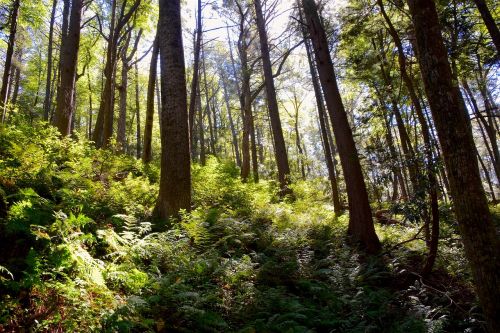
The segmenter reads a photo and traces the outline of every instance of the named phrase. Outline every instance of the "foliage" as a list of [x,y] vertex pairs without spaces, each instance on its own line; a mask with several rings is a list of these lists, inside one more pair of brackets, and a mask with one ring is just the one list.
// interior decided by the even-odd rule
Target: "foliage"
[[[457,310],[473,306],[474,300],[461,246],[456,239],[456,226],[451,218],[444,224],[438,263],[439,274],[444,277],[433,284],[446,282],[445,290],[423,283],[413,272],[423,259],[425,248],[420,240],[393,249],[389,257],[366,259],[344,237],[348,216],[335,216],[321,181],[298,181],[292,186],[296,197],[294,201],[278,201],[274,196],[276,184],[264,180],[257,184],[242,184],[234,164],[210,158],[205,166],[193,165],[195,210],[187,213],[167,231],[153,232],[149,218],[158,186],[148,179],[157,179],[153,168],[146,170],[131,158],[92,148],[86,140],[59,140],[51,127],[39,126],[34,130],[26,126],[4,127],[1,134],[0,169],[1,190],[7,194],[8,214],[1,222],[1,251],[5,253],[0,262],[0,324],[3,329],[23,328],[38,331],[78,331],[101,330],[109,332],[153,331],[206,332],[309,332],[313,331],[386,332],[436,332],[479,327],[478,315],[473,311],[467,316]],[[377,230],[387,249],[417,231],[417,224],[377,226]]]

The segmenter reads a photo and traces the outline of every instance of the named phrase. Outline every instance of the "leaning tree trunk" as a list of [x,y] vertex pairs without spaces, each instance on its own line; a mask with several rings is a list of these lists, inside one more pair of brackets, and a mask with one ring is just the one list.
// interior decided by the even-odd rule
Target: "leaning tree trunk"
[[494,44],[497,50],[497,54],[500,55],[500,31],[497,24],[490,11],[487,5],[485,0],[473,0],[478,8],[481,16],[490,34]]
[[11,12],[10,19],[10,31],[7,48],[4,66],[4,71],[1,89],[0,90],[0,106],[2,109],[2,123],[5,121],[7,108],[6,108],[8,87],[10,79],[11,67],[12,59],[14,51],[14,47],[17,29],[17,19],[19,11],[20,4],[20,0],[14,0]]
[[500,332],[500,291],[498,287],[500,283],[499,250],[498,241],[489,211],[486,195],[483,188],[475,154],[475,147],[465,105],[459,89],[454,82],[441,32],[436,6],[433,0],[407,0],[414,27],[417,46],[417,54],[425,89],[442,149],[445,165],[448,173],[455,211],[463,241],[466,255],[470,263],[479,299],[486,317],[489,331]]
[[266,94],[268,102],[268,108],[275,146],[275,154],[281,193],[283,195],[291,192],[288,186],[290,179],[290,169],[287,155],[287,151],[283,135],[279,113],[279,111],[275,88],[269,49],[265,18],[262,11],[261,0],[254,0],[256,19],[259,34],[261,51],[266,90]]
[[154,114],[154,106],[155,84],[157,73],[157,64],[158,60],[159,50],[158,33],[156,35],[153,46],[152,55],[149,72],[149,76],[147,92],[147,97],[146,116],[144,134],[144,140],[142,156],[142,161],[145,163],[149,163],[152,159],[152,134]]
[[359,241],[368,253],[376,253],[382,248],[375,231],[367,192],[357,151],[351,130],[338,88],[332,60],[329,51],[327,37],[320,20],[316,5],[314,0],[302,0],[305,15],[315,54],[320,79],[323,89],[325,100],[330,114],[345,179],[349,204],[350,218],[348,232],[355,240]]
[[182,37],[180,6],[180,0],[160,0],[159,31],[160,62],[161,70],[161,93],[162,111],[161,120],[162,126],[161,135],[162,153],[159,197],[155,209],[155,215],[162,219],[178,215],[181,209],[189,210],[191,205],[191,187],[190,160],[189,127],[184,56]]
[[59,65],[60,71],[60,77],[61,83],[57,94],[56,105],[56,109],[53,122],[63,136],[68,136],[71,132],[71,127],[74,108],[74,94],[76,78],[78,54],[80,38],[82,10],[83,6],[83,0],[72,0],[70,18],[67,35],[61,42],[61,49]]

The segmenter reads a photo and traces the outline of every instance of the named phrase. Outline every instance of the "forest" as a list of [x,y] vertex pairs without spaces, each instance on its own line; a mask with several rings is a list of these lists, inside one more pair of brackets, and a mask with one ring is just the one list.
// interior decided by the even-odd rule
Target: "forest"
[[0,332],[371,332],[487,332],[500,333],[500,155],[498,135],[500,131],[500,3],[493,0],[0,0]]

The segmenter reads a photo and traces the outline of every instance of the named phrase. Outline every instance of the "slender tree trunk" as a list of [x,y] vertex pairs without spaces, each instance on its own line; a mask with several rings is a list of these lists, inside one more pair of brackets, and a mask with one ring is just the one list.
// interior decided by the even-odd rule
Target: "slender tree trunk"
[[91,81],[90,74],[91,73],[87,72],[88,85],[89,93],[89,105],[88,124],[88,139],[91,140],[92,136],[92,130],[93,112],[93,101],[92,97],[93,93]]
[[157,66],[159,51],[158,34],[157,32],[153,46],[152,55],[149,72],[148,88],[147,93],[145,129],[144,130],[144,142],[143,146],[142,159],[144,163],[149,163],[152,159],[152,136],[154,113],[155,82],[157,74]]
[[256,136],[255,121],[255,116],[256,108],[254,104],[253,111],[250,115],[250,139],[251,145],[252,163],[252,167],[253,179],[255,183],[259,183],[258,161],[257,150]]
[[[119,94],[119,110],[117,132],[117,143],[119,151],[126,151],[127,147],[126,140],[126,128],[127,106],[128,78],[128,73],[129,69],[125,55],[122,55],[121,81],[118,88]],[[128,43],[126,43],[123,52],[126,54],[128,47]]]
[[7,97],[8,87],[10,80],[11,66],[15,43],[17,28],[17,20],[20,4],[20,0],[14,0],[10,14],[10,31],[7,48],[4,66],[4,70],[2,82],[2,85],[0,89],[0,106],[2,109],[2,123],[5,122],[6,115],[7,109]]
[[136,158],[139,159],[141,158],[141,126],[140,109],[139,88],[139,73],[137,61],[136,61],[134,65],[135,69],[135,97],[136,119]]
[[234,122],[232,115],[229,96],[227,88],[228,84],[227,80],[226,75],[222,73],[222,69],[219,71],[221,72],[222,82],[221,82],[223,90],[228,116],[229,123],[232,137],[232,142],[234,150],[236,161],[237,166],[241,167],[241,159],[238,142],[238,138]]
[[57,95],[56,109],[53,122],[63,136],[68,136],[71,132],[71,126],[74,109],[74,98],[77,68],[78,53],[80,40],[80,35],[83,0],[72,0],[71,5],[70,18],[66,37],[61,40],[61,51],[59,65],[61,75],[60,77],[61,83]]
[[283,195],[291,192],[288,186],[289,182],[290,170],[288,160],[286,147],[283,135],[279,113],[278,103],[277,101],[272,70],[265,20],[262,11],[261,0],[254,0],[256,19],[260,40],[261,53],[266,87],[266,94],[268,102],[268,108],[275,145],[276,162],[278,171],[278,177],[280,185],[281,193]]
[[154,215],[164,220],[170,217],[178,215],[181,209],[189,210],[191,205],[191,183],[189,129],[184,53],[182,37],[180,0],[160,0],[159,30],[159,39],[161,74],[162,123],[161,140],[162,145],[161,168],[159,197],[155,208]]
[[206,163],[206,155],[205,138],[204,134],[205,134],[204,124],[203,120],[204,116],[202,107],[201,98],[200,86],[198,83],[197,88],[197,100],[196,98],[198,113],[198,124],[199,140],[200,150],[199,157],[200,163],[203,167]]
[[[493,124],[492,123],[494,115],[487,111],[488,120],[487,121],[480,111],[476,100],[466,80],[462,80],[462,83],[472,105],[472,108],[478,120],[482,125],[488,137],[490,144],[493,164],[496,176],[500,181],[500,156],[496,134],[497,134]],[[488,102],[485,102],[486,110],[490,106]]]
[[464,102],[458,88],[454,83],[443,40],[436,8],[433,0],[407,0],[414,27],[417,44],[417,55],[426,92],[441,144],[445,163],[448,173],[455,211],[463,241],[466,255],[470,263],[480,302],[486,317],[489,330],[491,333],[500,331],[500,291],[498,287],[500,283],[499,250],[498,241],[489,211],[487,200],[482,184],[476,159],[475,147]]
[[43,105],[44,111],[44,120],[47,121],[49,120],[50,109],[51,105],[51,89],[52,73],[53,41],[54,27],[55,17],[57,5],[57,0],[53,0],[49,29],[48,47],[47,60],[47,74],[45,91],[44,106]]
[[197,5],[197,10],[196,37],[194,45],[194,54],[193,75],[191,83],[191,87],[189,105],[189,125],[190,139],[192,142],[193,134],[193,129],[194,121],[196,106],[196,101],[198,89],[199,81],[199,69],[200,55],[202,35],[202,7],[201,0],[198,0]]
[[350,218],[348,231],[354,239],[360,242],[368,253],[375,253],[381,250],[381,245],[375,231],[367,192],[360,163],[352,133],[342,101],[337,83],[332,60],[329,51],[326,34],[322,26],[314,0],[302,0],[305,15],[313,45],[320,79],[332,123],[344,174],[348,195]]

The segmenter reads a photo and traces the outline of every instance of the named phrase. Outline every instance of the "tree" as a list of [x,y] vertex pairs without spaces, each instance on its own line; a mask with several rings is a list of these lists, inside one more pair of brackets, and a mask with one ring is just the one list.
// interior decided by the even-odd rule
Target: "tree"
[[55,17],[57,5],[57,0],[53,0],[52,7],[50,22],[49,27],[48,49],[47,54],[47,73],[45,93],[44,102],[44,120],[48,121],[50,112],[51,104],[51,86],[52,80],[53,44],[54,27]]
[[74,103],[75,85],[77,73],[77,67],[78,53],[80,41],[81,18],[82,16],[83,0],[71,0],[71,6],[70,15],[67,33],[61,42],[61,48],[59,65],[60,79],[60,86],[57,93],[57,103],[53,123],[59,130],[62,135],[67,137],[71,132],[71,126],[74,109]]
[[479,298],[488,323],[489,332],[498,332],[500,328],[500,290],[499,247],[481,180],[475,154],[475,147],[464,102],[459,89],[454,82],[442,36],[437,11],[433,0],[407,0],[416,36],[417,56],[426,93],[442,149],[445,164],[449,178],[454,208],[463,240],[466,255],[471,266]]
[[320,20],[315,0],[302,0],[303,9],[314,51],[320,80],[332,124],[342,166],[347,190],[350,218],[348,232],[355,240],[360,242],[368,253],[376,253],[382,248],[375,231],[367,192],[354,140],[338,87],[332,61],[329,50],[326,34]]
[[136,0],[126,12],[127,1],[123,1],[117,14],[117,4],[118,0],[112,0],[111,5],[111,16],[109,26],[109,34],[105,36],[101,26],[101,18],[97,16],[100,26],[100,32],[107,41],[106,57],[104,71],[104,81],[99,110],[93,135],[93,140],[99,148],[108,145],[113,133],[114,107],[115,74],[118,55],[119,42],[123,40],[124,29],[136,11],[142,0]]
[[[197,5],[197,11],[196,26],[195,35],[194,52],[193,75],[191,83],[191,87],[189,103],[189,115],[190,137],[191,145],[193,145],[193,131],[194,121],[196,106],[196,101],[199,83],[199,68],[200,56],[202,33],[202,5],[201,0],[198,0]],[[200,109],[199,112],[203,112]]]
[[145,126],[144,133],[144,140],[142,156],[142,161],[145,163],[149,163],[152,158],[152,148],[151,148],[153,129],[154,106],[155,88],[155,84],[157,73],[157,65],[159,53],[159,48],[158,33],[156,33],[155,39],[153,43],[152,55],[150,64],[149,73],[148,86],[147,91],[146,114]]
[[2,109],[2,123],[5,121],[7,108],[6,110],[8,88],[10,80],[12,58],[14,51],[15,42],[16,38],[17,27],[17,23],[20,4],[20,0],[14,0],[10,14],[10,29],[7,48],[5,59],[4,68],[4,72],[2,81],[2,85],[0,89],[0,106]]
[[476,5],[492,39],[497,51],[497,55],[500,55],[500,31],[497,24],[490,11],[487,5],[485,0],[473,0]]
[[119,92],[119,112],[117,132],[117,144],[119,145],[119,149],[124,150],[126,149],[126,122],[127,100],[128,77],[128,73],[130,70],[139,60],[132,61],[137,49],[142,33],[142,29],[140,29],[136,37],[132,50],[128,53],[129,46],[132,34],[132,26],[125,37],[125,41],[121,51],[120,56],[122,62],[121,75],[121,81],[118,88]]
[[191,183],[190,164],[189,131],[184,55],[182,36],[180,8],[180,0],[160,0],[159,37],[161,75],[161,143],[162,147],[161,164],[160,187],[158,200],[155,208],[154,215],[163,220],[173,216],[177,216],[181,209],[189,210],[191,203]]
[[281,193],[283,195],[291,192],[289,188],[288,188],[290,172],[286,147],[283,135],[279,113],[279,111],[275,88],[269,49],[265,18],[264,17],[260,0],[254,0],[256,21],[260,39],[260,43],[267,99],[268,103],[268,109],[274,141],[276,162]]

